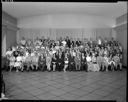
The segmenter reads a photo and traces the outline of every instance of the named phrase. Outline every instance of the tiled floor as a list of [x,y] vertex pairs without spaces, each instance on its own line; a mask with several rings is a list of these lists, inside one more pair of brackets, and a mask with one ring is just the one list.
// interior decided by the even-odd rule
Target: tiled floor
[[6,94],[9,99],[22,99],[28,100],[26,99],[37,100],[117,100],[117,102],[126,102],[126,71],[124,68],[123,71],[107,72],[65,72],[67,73],[61,72],[20,72],[16,73],[15,71],[11,72],[3,72],[4,78],[6,85]]

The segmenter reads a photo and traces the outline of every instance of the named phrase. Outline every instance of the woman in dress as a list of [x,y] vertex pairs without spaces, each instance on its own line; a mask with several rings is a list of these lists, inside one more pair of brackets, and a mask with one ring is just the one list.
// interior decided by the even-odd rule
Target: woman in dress
[[109,62],[109,58],[107,54],[104,54],[104,67],[106,67],[106,71],[108,71]]
[[115,57],[111,54],[109,58],[109,65],[111,66],[111,70],[114,71],[115,65],[115,63],[113,57]]
[[87,71],[91,71],[92,69],[92,61],[91,56],[88,52],[87,54],[87,57],[86,58],[88,67]]
[[57,59],[55,54],[54,52],[52,59],[52,61],[53,71],[56,71],[56,67]]
[[20,68],[21,71],[22,67],[22,57],[19,53],[17,57],[16,56],[16,61],[14,66],[16,67],[16,72],[18,72]]
[[92,71],[95,71],[93,72],[98,71],[100,70],[99,64],[98,66],[97,62],[97,59],[95,55],[95,53],[93,53],[92,56],[92,62],[93,66]]
[[85,70],[87,73],[87,64],[86,57],[84,53],[82,53],[81,56],[81,70]]
[[74,70],[75,66],[75,57],[74,57],[72,52],[70,52],[69,55],[69,71]]
[[10,70],[11,72],[13,67],[14,69],[15,62],[15,58],[12,53],[9,59],[10,60],[9,67],[10,65]]
[[[39,57],[37,52],[35,52],[31,54],[32,60],[31,66],[33,70],[34,68],[37,72],[38,68],[38,63]],[[35,69],[34,67],[35,65]]]
[[79,51],[77,51],[76,54],[75,58],[75,62],[76,70],[80,70],[81,66],[81,56]]
[[38,60],[39,64],[39,68],[42,70],[40,71],[43,71],[45,70],[46,62],[46,58],[44,54],[41,54],[39,57],[39,62]]
[[[104,65],[104,61],[102,60],[104,60],[102,55],[101,54],[100,52],[97,57],[97,62],[101,71],[103,70]],[[102,69],[101,70],[101,68],[102,68]]]
[[66,51],[64,61],[64,70],[63,68],[64,72],[66,72],[66,70],[68,67],[69,62],[68,53]]
[[46,57],[46,62],[47,70],[50,71],[51,71],[51,59],[52,61],[51,56],[49,52],[47,52]]

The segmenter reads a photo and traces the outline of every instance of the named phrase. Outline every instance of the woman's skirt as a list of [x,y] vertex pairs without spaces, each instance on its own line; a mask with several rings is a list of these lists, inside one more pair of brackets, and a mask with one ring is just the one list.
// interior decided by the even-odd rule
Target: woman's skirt
[[93,71],[93,64],[90,62],[87,63],[88,67],[88,71]]
[[14,67],[21,67],[21,62],[15,62]]
[[99,65],[97,63],[93,63],[93,66],[92,71],[95,71],[93,72],[98,71],[100,70],[100,69]]
[[11,63],[8,65],[13,66],[15,65],[15,62],[9,62]]

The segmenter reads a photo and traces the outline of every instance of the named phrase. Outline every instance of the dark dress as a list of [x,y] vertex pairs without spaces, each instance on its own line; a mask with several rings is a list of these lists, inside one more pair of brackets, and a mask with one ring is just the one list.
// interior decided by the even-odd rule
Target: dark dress
[[86,71],[87,71],[87,65],[86,56],[84,56],[84,59],[81,55],[81,70]]
[[46,65],[46,61],[45,56],[43,59],[40,55],[39,57],[39,62],[38,60],[39,66],[39,67],[43,72],[45,69]]
[[57,56],[57,69],[58,71],[62,71],[64,64],[64,58],[62,54],[60,58],[58,54]]
[[66,42],[68,47],[70,48],[71,47],[71,43],[69,39],[67,39]]
[[75,70],[75,65],[74,56],[69,55],[69,71]]
[[[52,56],[52,68],[53,70],[53,65],[56,65],[57,67],[57,58],[55,57],[54,59]],[[55,67],[55,69],[56,69],[56,68]]]

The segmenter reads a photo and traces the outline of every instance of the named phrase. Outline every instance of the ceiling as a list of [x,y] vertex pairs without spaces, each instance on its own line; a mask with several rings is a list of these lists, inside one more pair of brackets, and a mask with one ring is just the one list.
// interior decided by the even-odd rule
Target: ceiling
[[120,16],[126,13],[127,11],[127,2],[108,3],[92,3],[82,2],[84,3],[79,2],[75,3],[76,2],[62,2],[64,3],[58,2],[10,2],[12,3],[6,2],[2,2],[2,10],[14,17],[18,19],[25,17],[36,16],[48,14],[55,14],[66,13],[83,14],[94,15],[98,16],[102,16],[106,17],[115,18]]

